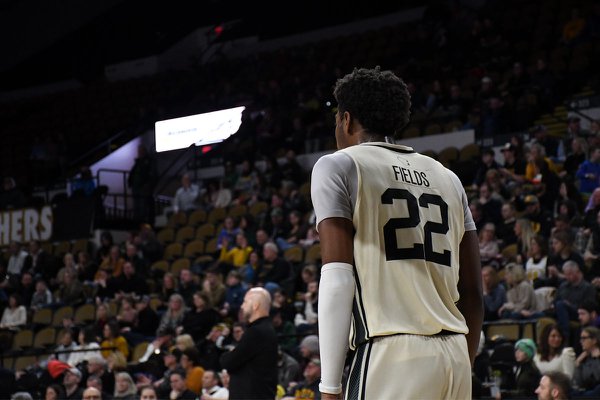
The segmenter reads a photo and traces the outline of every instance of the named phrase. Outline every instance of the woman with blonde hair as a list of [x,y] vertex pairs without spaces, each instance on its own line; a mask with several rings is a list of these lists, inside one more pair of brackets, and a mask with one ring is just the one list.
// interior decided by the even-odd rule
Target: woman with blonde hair
[[137,397],[137,388],[130,374],[126,372],[119,372],[115,374],[115,387],[114,394],[113,398],[123,400],[135,400]]
[[506,267],[505,280],[509,289],[506,294],[507,301],[501,306],[498,312],[501,318],[516,319],[529,318],[535,311],[535,293],[532,285],[526,278],[525,270],[521,265],[514,263],[509,263]]
[[183,297],[179,294],[172,294],[169,298],[169,300],[166,312],[162,316],[157,332],[161,332],[166,328],[170,328],[176,330],[178,326],[182,323],[185,313],[186,309],[185,304]]
[[181,334],[176,337],[175,342],[175,347],[182,351],[182,352],[188,349],[193,348],[196,346],[193,339],[191,335],[187,334]]
[[527,261],[528,255],[530,250],[531,240],[536,234],[533,228],[531,221],[527,218],[518,218],[515,224],[514,231],[517,238],[517,263],[523,264],[526,259]]

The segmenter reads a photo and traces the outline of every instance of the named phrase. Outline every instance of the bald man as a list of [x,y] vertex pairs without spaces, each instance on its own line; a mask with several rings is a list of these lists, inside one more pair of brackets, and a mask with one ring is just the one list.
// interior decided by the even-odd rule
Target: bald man
[[222,355],[220,361],[223,368],[227,370],[230,376],[229,395],[229,400],[244,399],[272,399],[276,397],[277,375],[277,337],[269,317],[271,298],[269,292],[263,288],[257,287],[249,290],[246,294],[241,308],[243,317],[247,323],[247,328],[238,345],[231,351]]
[[102,400],[102,394],[97,388],[93,387],[88,387],[83,391],[82,400]]

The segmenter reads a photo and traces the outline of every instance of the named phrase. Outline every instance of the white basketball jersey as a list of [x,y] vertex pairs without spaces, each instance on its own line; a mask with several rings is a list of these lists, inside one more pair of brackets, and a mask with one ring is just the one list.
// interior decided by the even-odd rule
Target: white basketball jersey
[[353,348],[370,338],[401,333],[431,335],[443,329],[467,334],[468,328],[456,305],[459,298],[457,286],[459,275],[459,248],[465,229],[465,220],[462,198],[446,168],[438,162],[402,146],[379,143],[354,146],[341,150],[352,158],[357,169],[358,183],[357,197],[352,218],[355,229],[354,246],[356,289],[353,310],[353,327],[349,344]]

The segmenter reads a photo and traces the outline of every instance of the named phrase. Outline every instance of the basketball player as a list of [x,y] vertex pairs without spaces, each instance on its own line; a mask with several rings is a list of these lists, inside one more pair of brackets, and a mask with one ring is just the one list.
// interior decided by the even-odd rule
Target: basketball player
[[431,158],[419,154],[408,147],[388,143],[386,136],[397,136],[409,120],[410,99],[405,83],[390,71],[377,69],[356,69],[336,83],[334,94],[338,104],[335,133],[339,151],[319,159],[313,169],[311,190],[320,238],[323,263],[318,306],[322,377],[320,387],[323,399],[338,399],[342,397],[342,375],[347,347],[356,350],[345,391],[345,399],[471,399],[471,368],[478,346],[483,316],[483,308],[478,240],[464,190],[456,175]]

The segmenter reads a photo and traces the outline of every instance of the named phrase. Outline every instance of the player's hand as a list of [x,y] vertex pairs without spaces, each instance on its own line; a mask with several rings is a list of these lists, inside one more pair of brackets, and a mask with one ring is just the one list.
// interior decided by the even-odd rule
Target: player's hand
[[342,398],[342,394],[337,394],[321,393],[321,399],[324,400],[341,400]]

